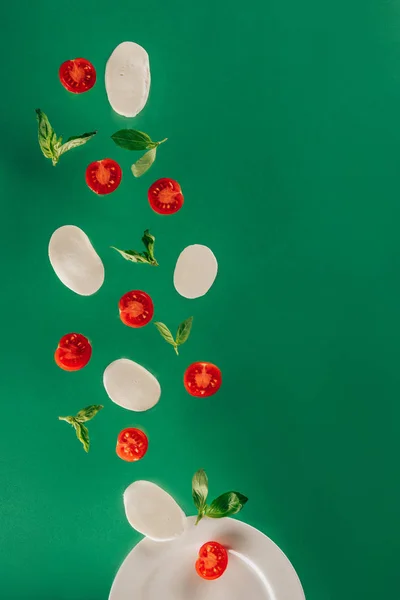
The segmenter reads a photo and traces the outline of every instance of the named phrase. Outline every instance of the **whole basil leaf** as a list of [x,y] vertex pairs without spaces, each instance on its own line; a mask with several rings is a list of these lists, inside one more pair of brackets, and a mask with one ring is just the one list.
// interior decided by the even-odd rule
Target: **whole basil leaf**
[[89,433],[87,427],[81,423],[76,421],[74,424],[75,429],[77,438],[80,440],[83,446],[85,451],[88,452],[90,447]]
[[155,322],[154,324],[165,341],[175,347],[176,345],[175,341],[170,330],[169,329],[164,323],[160,322]]
[[60,156],[66,152],[74,148],[82,145],[88,142],[92,138],[96,135],[96,131],[93,132],[85,133],[79,136],[74,136],[69,138],[65,143],[61,145],[58,152],[58,156]]
[[226,492],[217,498],[205,509],[205,515],[211,518],[218,518],[227,517],[236,514],[241,510],[248,500],[248,498],[237,492]]
[[179,325],[176,337],[176,343],[178,346],[181,345],[186,342],[190,334],[192,326],[193,321],[193,317],[190,317],[184,321]]
[[79,411],[75,417],[75,419],[81,423],[91,420],[103,407],[102,405],[91,405]]
[[199,469],[194,475],[192,481],[192,496],[196,507],[201,514],[205,507],[208,494],[208,479],[206,473],[203,469]]
[[58,150],[61,145],[62,139],[61,137],[58,139],[56,134],[48,119],[47,115],[39,109],[36,109],[38,124],[38,140],[42,152],[45,157],[52,160],[54,167],[58,161]]
[[157,144],[153,142],[150,137],[146,133],[132,129],[123,129],[116,132],[111,136],[114,142],[119,146],[125,149],[137,151],[155,147]]
[[147,152],[131,166],[132,174],[137,178],[141,177],[145,173],[150,169],[156,158],[156,153],[157,151],[155,146]]
[[146,257],[143,257],[141,253],[134,250],[121,250],[113,246],[110,247],[115,250],[121,254],[126,260],[137,263],[147,263],[149,262]]
[[154,252],[155,238],[156,237],[151,234],[150,233],[148,229],[144,231],[144,234],[142,238],[142,242],[144,245],[150,258],[157,264],[158,264],[156,260],[155,261]]
[[158,266],[158,262],[155,258],[154,253],[155,236],[151,235],[146,229],[142,238],[142,242],[146,249],[146,251],[140,252],[133,250],[121,250],[113,246],[110,246],[121,254],[125,259],[131,261],[131,262],[146,263],[150,264],[154,266]]

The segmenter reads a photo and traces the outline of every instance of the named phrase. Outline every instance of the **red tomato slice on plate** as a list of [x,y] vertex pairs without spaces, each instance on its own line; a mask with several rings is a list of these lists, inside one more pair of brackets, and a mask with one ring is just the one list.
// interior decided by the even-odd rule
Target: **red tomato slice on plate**
[[79,94],[90,90],[94,85],[96,81],[96,71],[93,65],[87,60],[83,58],[78,58],[66,61],[59,67],[59,79],[63,86],[70,92]]
[[134,290],[129,292],[128,292],[122,296],[119,302],[119,308],[121,321],[126,325],[130,327],[137,328],[144,326],[150,322],[154,313],[154,308],[153,303],[149,295],[142,291],[138,290]]
[[128,462],[134,462],[143,458],[147,451],[148,447],[148,438],[144,432],[135,428],[126,428],[119,433],[117,441],[116,452],[120,458]]
[[157,214],[167,215],[175,213],[180,210],[184,202],[184,198],[179,183],[169,178],[161,178],[151,185],[148,191],[148,199],[151,207]]
[[88,339],[83,335],[76,333],[70,333],[63,336],[60,341],[54,357],[57,365],[62,369],[68,371],[76,371],[82,369],[90,360],[92,352],[92,348]]
[[95,161],[88,165],[86,172],[86,182],[89,188],[94,192],[100,195],[105,195],[111,193],[117,189],[121,181],[122,175],[122,171],[118,163],[111,159],[102,159],[104,160]]
[[204,579],[209,580],[214,580],[220,577],[226,570],[228,563],[228,554],[225,548],[220,543],[211,541],[204,544],[200,549],[198,558],[195,565],[198,575]]
[[196,397],[208,397],[216,393],[222,385],[222,377],[220,369],[216,366],[207,362],[197,362],[190,365],[186,370],[184,376],[184,385],[189,394]]

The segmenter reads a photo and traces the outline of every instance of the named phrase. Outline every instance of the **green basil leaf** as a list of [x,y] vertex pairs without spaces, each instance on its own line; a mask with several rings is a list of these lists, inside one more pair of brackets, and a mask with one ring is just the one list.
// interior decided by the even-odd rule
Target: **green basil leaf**
[[190,317],[184,321],[179,325],[176,338],[176,343],[178,346],[181,345],[186,342],[190,334],[192,326],[193,321],[193,317]]
[[200,468],[194,475],[192,481],[192,495],[195,505],[199,512],[199,513],[203,513],[205,507],[208,494],[208,479],[206,474],[204,470]]
[[75,418],[71,416],[66,416],[68,417],[59,417],[59,420],[65,421],[72,425],[74,424],[75,420]]
[[248,498],[241,494],[236,492],[227,492],[215,499],[210,506],[206,507],[205,514],[211,518],[219,518],[231,516],[239,512],[248,500]]
[[154,162],[156,158],[156,151],[157,153],[156,146],[147,152],[137,161],[131,166],[132,173],[136,178],[140,177],[147,172]]
[[144,245],[150,258],[153,262],[154,264],[158,265],[158,264],[155,258],[154,254],[155,236],[151,235],[149,231],[150,230],[145,230],[142,238],[142,242]]
[[79,411],[75,417],[76,420],[81,423],[91,420],[103,407],[102,405],[91,405]]
[[54,167],[58,160],[58,150],[62,141],[62,137],[58,138],[48,119],[47,115],[39,109],[36,109],[38,124],[38,138],[40,147],[42,152],[45,157],[52,160]]
[[125,149],[130,150],[138,151],[139,150],[145,150],[149,148],[153,148],[158,144],[153,142],[149,136],[146,133],[132,129],[124,129],[116,132],[111,136],[114,142],[119,146]]
[[75,421],[74,425],[76,433],[77,438],[80,440],[83,446],[85,451],[88,452],[90,447],[89,432],[86,426],[81,423]]
[[149,263],[149,260],[140,253],[134,250],[121,250],[115,247],[111,246],[111,248],[115,250],[121,254],[126,260],[137,263]]
[[176,343],[173,337],[171,332],[165,324],[160,322],[155,322],[154,324],[165,341],[175,347]]
[[58,151],[58,155],[60,156],[66,152],[74,148],[82,145],[86,143],[97,134],[96,130],[95,132],[85,133],[79,136],[70,137],[65,143],[61,145]]

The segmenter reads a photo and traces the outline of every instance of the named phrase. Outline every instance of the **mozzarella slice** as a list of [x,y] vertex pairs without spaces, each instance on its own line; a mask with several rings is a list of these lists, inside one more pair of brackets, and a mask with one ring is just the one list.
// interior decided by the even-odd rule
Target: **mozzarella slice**
[[88,296],[93,294],[99,290],[103,283],[105,275],[103,263],[93,247],[88,237],[82,229],[72,225],[68,225],[58,228],[52,235],[49,244],[48,251],[50,262],[56,274],[64,285],[79,295]]
[[150,86],[150,73],[149,58],[147,52],[139,45],[133,42],[123,42],[116,47],[112,53],[106,65],[105,76],[105,83],[108,99],[114,111],[123,116],[128,117],[135,117],[144,107],[148,98]]
[[158,381],[146,368],[131,360],[125,358],[116,360],[108,365],[104,371],[103,382],[107,393],[111,400],[120,406],[129,410],[138,411],[144,411],[148,410],[158,403],[161,393],[161,388]]
[[196,244],[187,247],[183,250],[178,258],[175,268],[174,275],[174,285],[179,294],[190,299],[194,299],[203,296],[208,292],[215,280],[218,269],[218,264],[215,256],[209,248],[203,245]]
[[186,525],[186,516],[173,497],[157,485],[148,481],[136,481],[129,486],[125,491],[123,496],[126,516],[130,525],[140,533],[155,541],[165,541],[172,540],[180,536],[184,532]]

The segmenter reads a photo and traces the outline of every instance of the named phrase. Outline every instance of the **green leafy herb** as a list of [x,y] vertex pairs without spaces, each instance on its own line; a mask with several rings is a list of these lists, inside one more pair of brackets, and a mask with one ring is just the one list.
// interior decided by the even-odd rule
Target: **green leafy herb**
[[208,481],[207,476],[204,470],[200,469],[193,477],[192,482],[192,495],[198,514],[196,524],[205,516],[211,518],[219,518],[231,516],[238,513],[249,499],[239,492],[228,492],[221,495],[212,501],[210,505],[206,504],[208,493]]
[[157,142],[152,141],[150,137],[146,133],[132,129],[123,129],[114,133],[111,137],[116,144],[122,148],[133,151],[139,151],[152,149],[157,147],[166,141],[167,138]]
[[146,263],[154,266],[158,266],[158,262],[155,258],[154,253],[155,236],[151,235],[148,230],[145,230],[142,238],[142,242],[147,250],[140,252],[133,250],[121,250],[113,246],[111,247],[122,255],[126,260],[137,263]]
[[59,419],[67,422],[74,427],[77,437],[83,445],[85,451],[88,452],[90,447],[89,433],[87,427],[83,423],[88,421],[92,419],[103,407],[102,405],[91,405],[79,411],[75,416],[59,417]]
[[173,346],[175,351],[178,356],[179,354],[178,347],[187,341],[191,331],[193,319],[193,317],[189,317],[179,325],[175,340],[172,334],[168,327],[163,323],[159,322],[155,322],[154,324],[163,338],[171,345]]
[[147,152],[131,166],[132,173],[136,178],[140,177],[150,169],[156,158],[156,151],[157,153],[156,146]]
[[70,137],[63,145],[62,140],[62,136],[58,137],[51,125],[46,114],[39,109],[36,109],[38,124],[38,134],[39,144],[43,154],[47,158],[52,160],[53,167],[57,164],[61,155],[74,148],[84,144],[92,138],[97,133],[95,132],[85,133],[79,136]]

